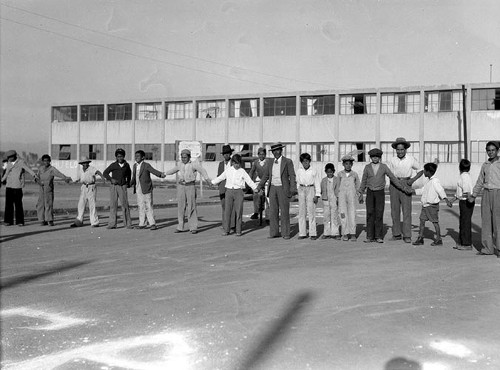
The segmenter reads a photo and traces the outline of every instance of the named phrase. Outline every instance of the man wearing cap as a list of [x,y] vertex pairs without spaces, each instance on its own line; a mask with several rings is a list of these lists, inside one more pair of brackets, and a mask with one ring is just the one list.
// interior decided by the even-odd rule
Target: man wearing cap
[[83,226],[84,214],[86,205],[88,202],[88,206],[90,215],[90,223],[92,227],[99,227],[99,221],[96,210],[96,176],[100,177],[104,180],[103,174],[93,166],[90,166],[91,160],[87,157],[82,157],[79,163],[82,167],[82,172],[76,182],[81,182],[81,187],[80,196],[78,204],[78,214],[74,223],[69,226],[72,227],[79,227]]
[[189,228],[192,234],[197,234],[198,223],[196,203],[196,192],[195,183],[198,172],[211,185],[211,180],[206,171],[200,164],[198,161],[191,161],[191,152],[187,149],[181,150],[181,161],[173,168],[165,172],[166,175],[179,174],[179,178],[177,190],[178,210],[178,225],[175,233],[184,232],[184,219],[186,212],[188,218]]
[[125,227],[129,229],[133,229],[131,218],[127,190],[130,186],[131,176],[131,169],[129,164],[125,160],[125,150],[118,148],[115,152],[116,161],[112,163],[104,170],[103,175],[105,179],[111,181],[110,192],[110,215],[107,229],[116,229],[117,221],[117,216],[118,200],[120,199],[124,217]]
[[[229,145],[223,145],[221,154],[223,155],[223,160],[219,162],[218,170],[217,173],[217,177],[221,175],[225,171],[231,167],[231,156],[234,151]],[[219,194],[220,199],[221,203],[222,213],[222,225],[225,225],[224,221],[225,215],[225,210],[226,180],[224,180],[218,184]],[[231,220],[230,227],[234,228],[236,223],[235,220],[235,212],[231,216]]]
[[13,150],[9,150],[4,155],[7,160],[7,166],[1,180],[2,182],[6,182],[6,193],[4,219],[4,223],[6,226],[10,226],[14,224],[14,212],[17,226],[24,226],[24,213],[22,200],[23,196],[23,192],[22,190],[25,184],[25,172],[27,172],[34,177],[36,182],[38,180],[37,176],[26,163],[25,161],[17,156],[17,152]]
[[[252,164],[252,166],[249,172],[249,175],[252,180],[257,183],[261,180],[264,174],[268,169],[271,159],[266,157],[267,152],[265,148],[261,147],[258,150],[258,158]],[[260,210],[261,195],[256,191],[253,196],[254,212],[250,219],[258,219]],[[266,222],[269,218],[268,211],[269,204],[267,196],[265,197],[265,202],[264,206]]]
[[[411,243],[411,227],[412,195],[404,191],[399,189],[396,185],[391,182],[389,190],[390,191],[391,213],[393,226],[392,229],[392,236],[391,240],[399,240],[403,239],[405,243]],[[414,171],[418,171],[420,168],[419,162],[413,156],[407,155],[407,150],[411,145],[405,138],[399,137],[391,145],[396,151],[397,156],[390,159],[388,163],[389,168],[397,179],[401,181],[410,187],[416,180],[422,176],[423,171],[420,171],[412,178]],[[401,211],[403,214],[403,221],[401,227]]]
[[284,239],[290,239],[290,225],[289,208],[290,198],[297,193],[296,177],[292,160],[282,156],[282,151],[285,146],[280,142],[270,145],[274,158],[270,163],[268,170],[263,173],[263,176],[258,186],[258,190],[262,189],[269,179],[268,192],[269,197],[270,223],[270,233],[269,238],[274,238],[279,237],[279,221],[281,212],[281,233]]
[[365,242],[372,242],[383,243],[383,217],[385,206],[385,194],[386,176],[390,178],[391,183],[397,185],[399,189],[404,189],[404,187],[391,171],[388,166],[380,162],[383,152],[377,148],[373,148],[368,153],[372,162],[366,165],[363,172],[359,193],[359,200],[361,204],[363,200],[363,193],[367,188],[366,205],[366,238]]

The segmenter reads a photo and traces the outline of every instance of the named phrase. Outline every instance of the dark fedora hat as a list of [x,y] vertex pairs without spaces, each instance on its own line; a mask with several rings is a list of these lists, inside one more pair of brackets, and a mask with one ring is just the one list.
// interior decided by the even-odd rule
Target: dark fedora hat
[[383,153],[383,151],[377,148],[372,148],[368,153],[369,156],[372,157],[381,157]]
[[231,154],[235,150],[231,148],[230,145],[223,145],[221,154]]
[[17,152],[14,150],[8,150],[8,151],[4,153],[4,158],[7,159],[10,157],[15,156],[17,156]]
[[286,146],[281,143],[282,142],[276,142],[278,143],[273,143],[271,146],[271,151],[272,151],[284,148]]
[[408,149],[411,145],[410,143],[406,141],[406,139],[402,137],[398,137],[391,145],[393,149],[396,149],[399,144],[403,144],[405,147],[405,149]]

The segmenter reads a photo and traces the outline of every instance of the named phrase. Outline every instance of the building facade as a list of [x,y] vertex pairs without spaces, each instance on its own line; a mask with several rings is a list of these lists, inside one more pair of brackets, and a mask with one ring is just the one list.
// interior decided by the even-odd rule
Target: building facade
[[316,166],[324,166],[328,161],[338,165],[342,155],[353,153],[357,159],[355,170],[361,171],[368,158],[366,153],[373,147],[381,147],[386,157],[395,155],[390,145],[398,137],[404,137],[412,144],[409,150],[422,164],[439,158],[442,182],[447,186],[453,187],[460,159],[464,158],[466,147],[470,161],[481,164],[486,158],[484,147],[487,141],[494,139],[500,140],[500,83],[465,84],[465,118],[463,112],[463,85],[301,92],[294,93],[160,99],[147,101],[62,104],[51,106],[50,152],[56,166],[76,176],[78,158],[88,155],[101,170],[114,159],[114,151],[119,147],[126,149],[127,159],[132,160],[135,150],[144,149],[148,161],[162,171],[172,167],[176,158],[175,148],[177,140],[197,140],[203,143],[203,162],[211,176],[215,175],[222,145],[229,144],[242,154],[255,155],[259,146],[269,147],[273,142],[280,141],[286,144],[285,155],[298,163],[298,156],[304,152],[310,153]]

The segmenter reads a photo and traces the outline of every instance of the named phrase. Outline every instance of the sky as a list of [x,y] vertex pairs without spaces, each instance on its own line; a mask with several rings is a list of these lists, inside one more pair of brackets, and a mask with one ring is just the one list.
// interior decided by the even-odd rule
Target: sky
[[133,0],[37,0],[0,0],[0,150],[15,149],[41,152],[47,150],[51,106],[75,103],[115,103],[138,100],[167,100],[174,97],[219,96],[228,94],[279,93],[321,90],[456,84],[490,82],[490,64],[493,64],[493,82],[500,82],[500,1],[496,0],[329,0]]

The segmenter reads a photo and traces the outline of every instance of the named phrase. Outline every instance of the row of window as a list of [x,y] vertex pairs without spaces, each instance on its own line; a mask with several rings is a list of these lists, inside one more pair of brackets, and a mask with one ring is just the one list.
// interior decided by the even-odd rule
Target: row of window
[[[225,100],[197,101],[195,110],[193,102],[167,102],[165,115],[162,102],[144,103],[136,103],[136,109],[135,120],[180,119],[201,118],[215,118],[226,117],[227,111],[230,117],[238,118],[243,117],[256,117],[260,115],[260,100],[256,99],[231,99],[227,108]],[[381,93],[380,110],[381,114],[407,114],[420,112],[420,93],[416,92],[406,93]],[[424,112],[449,112],[462,110],[462,92],[458,90],[425,91]],[[354,94],[340,96],[340,115],[365,114],[375,114],[377,110],[376,94]],[[335,95],[323,95],[321,96],[305,96],[300,98],[300,114],[305,116],[324,115],[333,115],[335,111]],[[263,116],[296,116],[296,97],[284,97],[264,98]],[[472,89],[472,110],[500,110],[500,89]],[[124,104],[108,104],[107,109],[107,120],[132,120],[132,103]],[[81,121],[104,121],[105,105],[81,105]],[[77,121],[77,106],[52,107],[52,121]]]
[[[458,163],[464,155],[463,143],[455,142],[424,142],[424,162],[432,162],[436,158],[442,163]],[[308,152],[314,161],[323,162],[336,162],[335,143],[300,143],[300,153]],[[375,147],[375,142],[340,142],[339,147],[340,157],[349,154],[354,156],[358,162],[366,162],[370,160],[366,152]],[[104,144],[81,144],[80,149],[80,155],[87,156],[93,160],[104,160]],[[62,160],[76,159],[76,145],[53,145],[52,149],[53,157]],[[219,143],[205,143],[203,149],[204,161],[218,161],[222,160],[221,152],[223,144]],[[144,144],[136,145],[136,150],[144,150],[146,154],[146,160],[161,161],[161,144]],[[486,159],[485,148],[486,141],[471,142],[471,151],[470,158],[472,162],[481,162]],[[259,145],[251,143],[229,145],[244,156],[257,156]],[[126,157],[133,161],[132,144],[108,144],[106,149],[108,161],[114,158],[114,153],[117,148],[122,148],[127,152]],[[176,144],[164,144],[165,161],[176,161]],[[379,145],[386,158],[397,155],[391,146],[392,142],[384,142]],[[286,143],[283,154],[288,157],[296,157],[296,143]],[[419,157],[420,149],[420,142],[412,142],[407,154]],[[265,145],[269,156],[271,158],[270,143]]]

